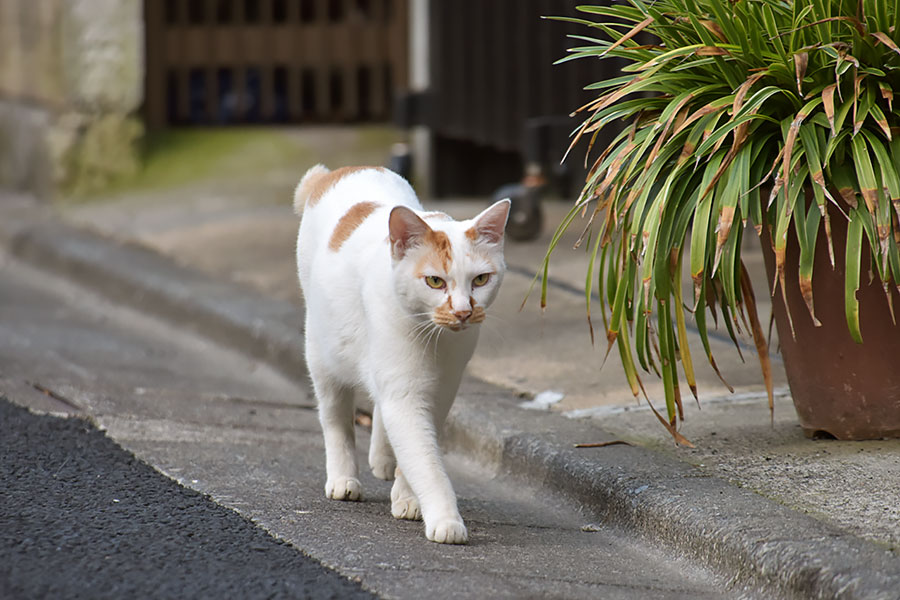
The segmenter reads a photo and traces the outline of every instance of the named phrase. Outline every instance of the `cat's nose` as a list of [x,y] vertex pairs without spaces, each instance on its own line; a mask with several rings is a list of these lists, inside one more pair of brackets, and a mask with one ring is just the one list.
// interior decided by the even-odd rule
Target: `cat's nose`
[[461,323],[465,323],[470,316],[471,316],[472,312],[471,310],[460,310],[453,313]]

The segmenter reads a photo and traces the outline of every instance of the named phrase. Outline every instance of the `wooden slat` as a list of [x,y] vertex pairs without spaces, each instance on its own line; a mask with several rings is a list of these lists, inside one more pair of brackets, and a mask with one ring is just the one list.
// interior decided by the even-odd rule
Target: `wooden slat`
[[[164,56],[158,47],[155,52],[145,52],[145,119],[149,128],[161,128],[167,123],[166,106],[166,81]],[[161,40],[163,33],[163,25],[162,2],[144,2],[145,35],[147,40]]]
[[177,96],[176,119],[180,122],[185,122],[189,120],[190,87],[189,86],[189,70],[185,67],[180,67],[175,69],[176,76],[178,83]]
[[266,65],[258,68],[259,74],[259,102],[260,120],[263,122],[268,122],[274,119],[275,104],[274,91],[274,67]]
[[[219,0],[202,0],[203,23],[191,22],[191,3],[184,1],[147,0],[144,4],[146,26],[147,60],[145,116],[150,127],[163,127],[171,119],[186,123],[191,117],[191,69],[200,69],[204,75],[205,108],[194,107],[194,116],[210,122],[219,121],[223,91],[219,87],[219,74],[222,69],[232,71],[232,91],[236,93],[239,108],[229,122],[246,118],[248,69],[259,70],[260,119],[269,121],[275,117],[279,102],[275,88],[275,69],[285,68],[282,94],[287,104],[287,119],[293,121],[358,119],[362,115],[378,118],[390,117],[384,73],[388,66],[394,77],[394,85],[405,86],[408,78],[407,54],[408,0],[393,0],[392,19],[385,21],[384,2],[372,2],[372,15],[367,18],[355,16],[355,0],[343,0],[343,18],[333,23],[328,17],[329,0],[313,0],[315,17],[311,22],[301,23],[301,0],[286,0],[284,20],[275,23],[274,0],[259,0],[258,20],[248,19],[245,0],[231,0],[231,22],[219,24],[217,19]],[[314,79],[315,114],[304,114],[301,72],[309,69]],[[177,75],[175,115],[168,115],[166,84],[169,71]],[[332,72],[340,83],[341,106],[332,110],[330,92]],[[174,23],[168,23],[165,12],[168,6],[178,11]],[[360,77],[368,90],[361,99]]]

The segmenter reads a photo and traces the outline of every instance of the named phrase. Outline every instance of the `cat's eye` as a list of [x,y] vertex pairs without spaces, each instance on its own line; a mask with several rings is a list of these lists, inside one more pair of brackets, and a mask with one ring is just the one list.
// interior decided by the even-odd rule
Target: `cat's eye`
[[485,285],[489,281],[490,277],[490,273],[484,273],[475,277],[472,281],[473,287],[480,287]]
[[446,283],[442,278],[435,276],[426,276],[425,281],[428,286],[434,289],[442,289],[446,287]]

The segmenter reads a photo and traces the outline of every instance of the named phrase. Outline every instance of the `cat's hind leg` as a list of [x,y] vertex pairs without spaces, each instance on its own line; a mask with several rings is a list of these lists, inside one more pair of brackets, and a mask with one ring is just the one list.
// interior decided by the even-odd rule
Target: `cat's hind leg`
[[318,414],[324,437],[326,456],[326,472],[327,478],[325,488],[326,497],[337,500],[358,500],[362,498],[356,455],[355,432],[355,409],[352,389],[341,385],[316,368],[314,360],[309,360],[310,372],[318,402]]
[[396,461],[394,454],[387,437],[382,420],[380,410],[376,404],[373,411],[372,420],[372,431],[368,457],[370,467],[375,477],[389,481],[395,478]]

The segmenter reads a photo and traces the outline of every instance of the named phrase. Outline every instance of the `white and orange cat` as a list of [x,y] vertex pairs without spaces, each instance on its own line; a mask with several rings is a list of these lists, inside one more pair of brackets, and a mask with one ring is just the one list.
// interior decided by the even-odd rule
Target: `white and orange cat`
[[466,543],[468,535],[439,448],[439,433],[456,394],[465,367],[474,351],[486,309],[497,295],[505,270],[503,242],[510,201],[499,201],[471,220],[457,221],[440,212],[424,212],[411,186],[397,174],[379,167],[349,167],[330,171],[319,164],[306,172],[295,192],[294,207],[302,215],[297,244],[298,274],[306,305],[306,359],[317,397],[326,450],[326,497],[338,500],[360,500],[361,494],[355,448],[353,391],[368,392],[374,404],[369,464],[376,477],[394,482],[391,492],[393,517],[424,520],[427,539],[443,543]]

